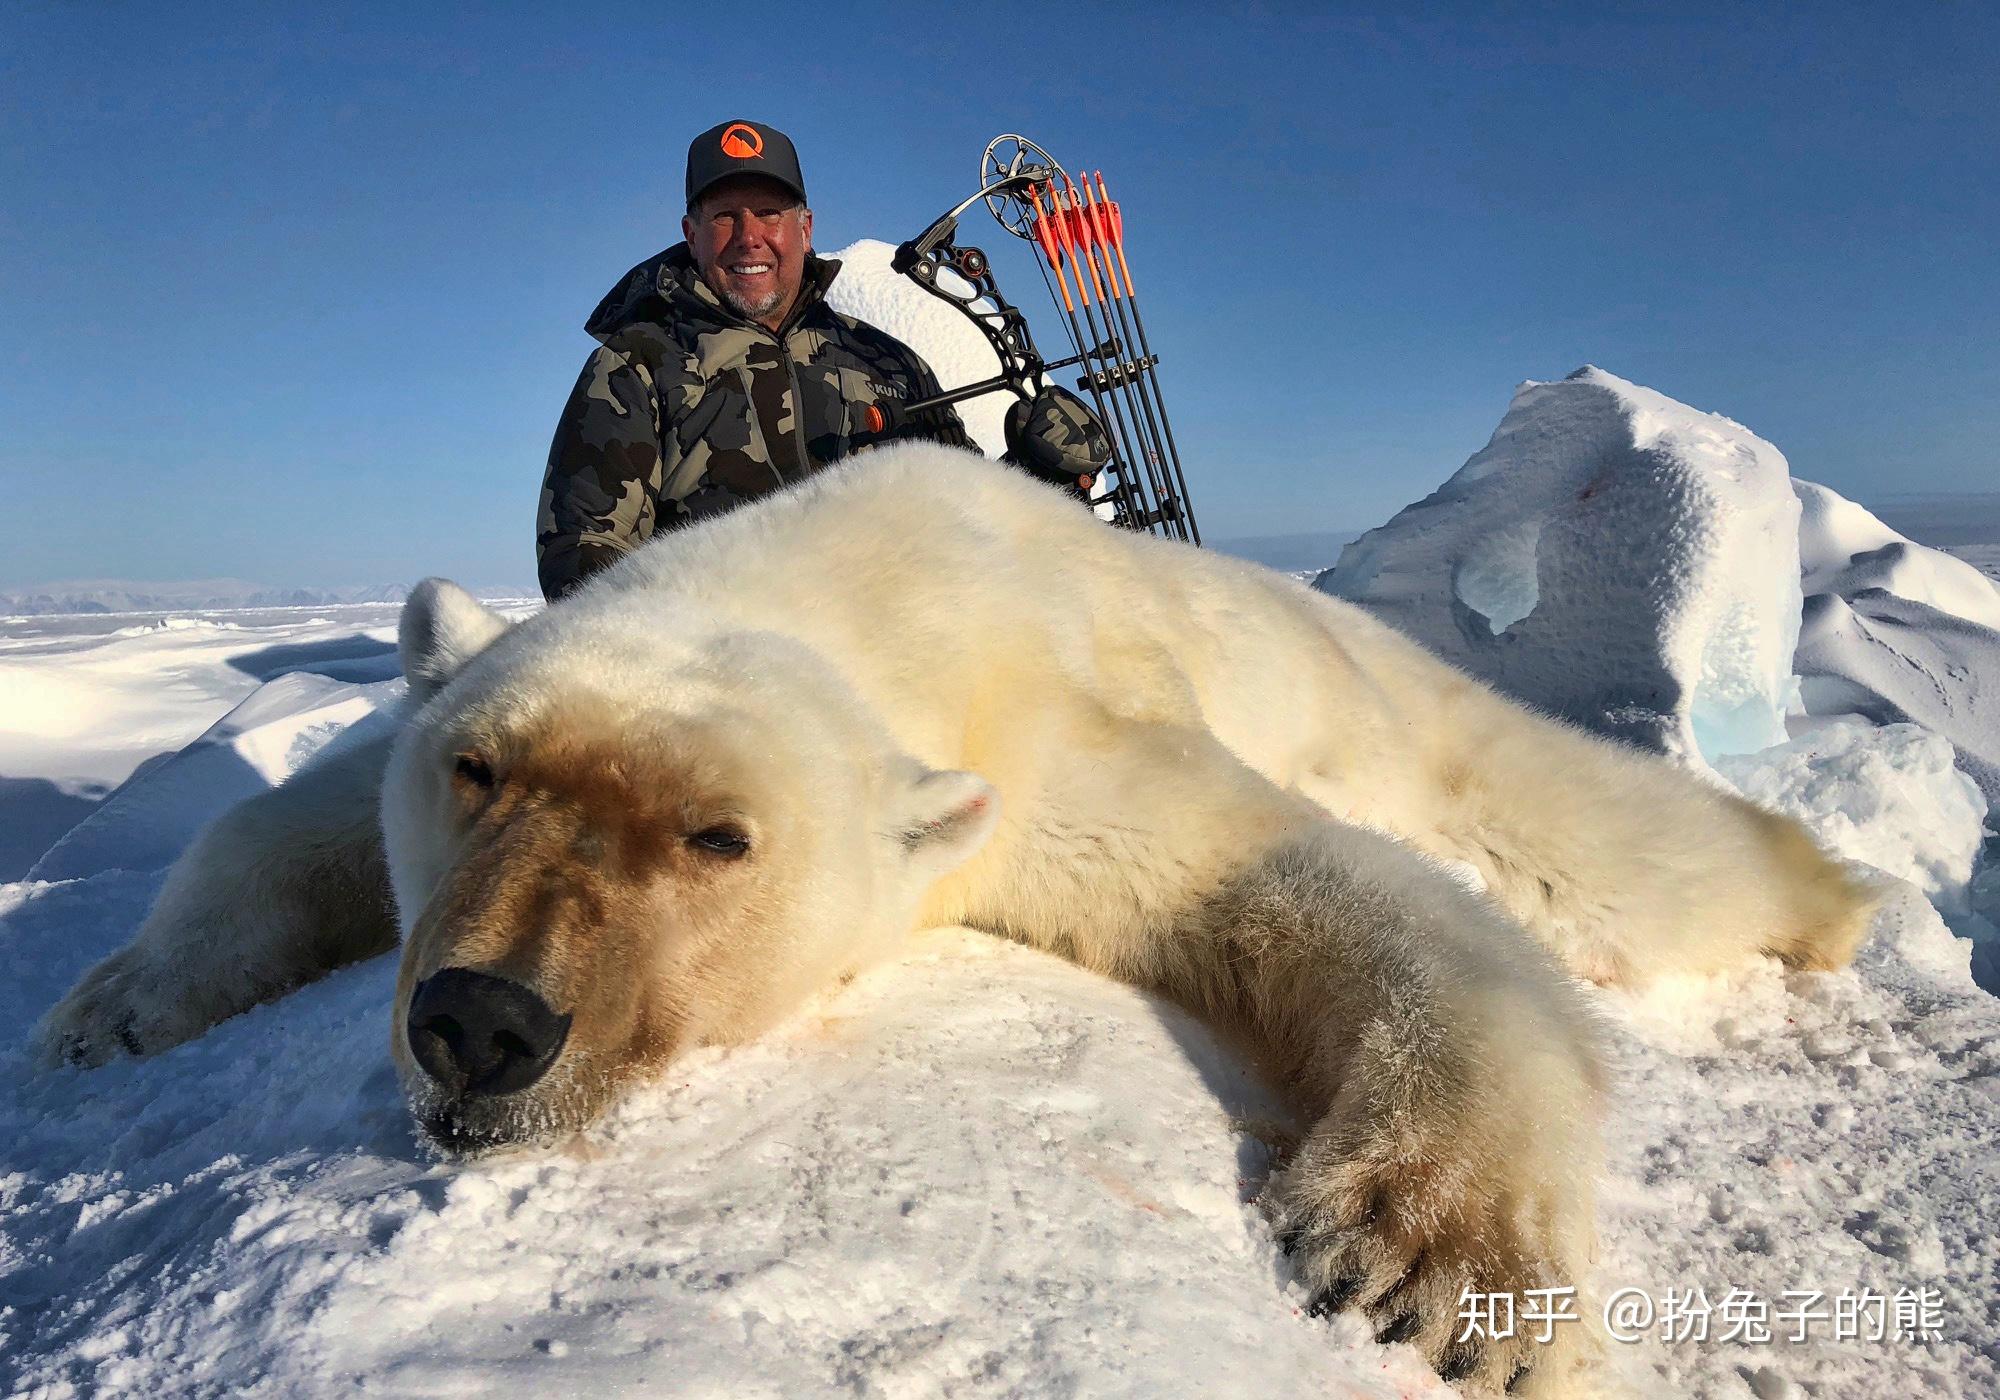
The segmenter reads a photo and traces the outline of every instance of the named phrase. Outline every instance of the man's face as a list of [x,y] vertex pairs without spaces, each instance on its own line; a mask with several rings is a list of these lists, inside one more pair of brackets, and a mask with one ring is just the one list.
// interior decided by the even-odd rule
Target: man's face
[[777,182],[757,175],[724,180],[703,193],[695,208],[683,220],[683,232],[702,280],[738,313],[775,331],[792,309],[802,284],[805,258],[811,247],[812,214],[793,193]]

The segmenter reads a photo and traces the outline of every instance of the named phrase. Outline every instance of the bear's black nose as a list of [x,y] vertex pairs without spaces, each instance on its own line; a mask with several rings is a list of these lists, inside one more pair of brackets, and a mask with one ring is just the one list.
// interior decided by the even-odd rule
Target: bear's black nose
[[443,968],[420,984],[412,997],[407,1020],[407,1039],[417,1063],[448,1092],[476,1097],[500,1096],[518,1091],[538,1082],[559,1055],[572,1023],[569,1014],[557,1015],[537,993],[520,983],[467,968]]

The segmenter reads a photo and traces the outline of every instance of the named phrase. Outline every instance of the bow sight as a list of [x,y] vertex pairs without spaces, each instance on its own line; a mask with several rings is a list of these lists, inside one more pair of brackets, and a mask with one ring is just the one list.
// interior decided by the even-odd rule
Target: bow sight
[[[1200,544],[1157,374],[1158,359],[1147,340],[1126,258],[1120,208],[1108,198],[1101,171],[1077,184],[1042,148],[1020,135],[997,136],[984,151],[979,189],[898,248],[891,266],[966,315],[979,327],[999,357],[1001,374],[901,407],[905,415],[1005,390],[1031,400],[1054,370],[1080,366],[1079,388],[1085,390],[1110,439],[1112,455],[1090,496],[1115,524]],[[960,215],[982,200],[1004,230],[1039,247],[1044,284],[1064,313],[1073,354],[1049,363],[1037,351],[1023,314],[1001,295],[984,251],[954,243]]]

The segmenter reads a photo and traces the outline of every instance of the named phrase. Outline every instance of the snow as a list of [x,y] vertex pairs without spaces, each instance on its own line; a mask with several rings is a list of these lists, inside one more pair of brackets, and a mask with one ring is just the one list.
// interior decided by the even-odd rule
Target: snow
[[[0,889],[0,1124],[0,1395],[259,1394],[1001,1394],[1450,1396],[1405,1347],[1377,1347],[1357,1321],[1311,1319],[1253,1199],[1288,1125],[1233,1050],[1175,1009],[1052,959],[958,929],[925,936],[909,957],[826,996],[754,1047],[686,1058],[575,1142],[462,1164],[434,1160],[416,1144],[386,1058],[393,957],[352,967],[151,1061],[42,1073],[25,1060],[26,1032],[86,966],[126,941],[200,818],[375,724],[395,694],[389,609],[328,606],[313,611],[0,622],[0,773],[0,825],[27,850]],[[2000,903],[2000,871],[1976,863],[1987,807],[1949,735],[1925,721],[1970,710],[1787,712],[1789,671],[1765,673],[1802,601],[1754,557],[1787,516],[1770,479],[1806,500],[1805,586],[1852,609],[1889,598],[1915,611],[1898,645],[1977,626],[1962,577],[1907,549],[1880,585],[1840,598],[1890,541],[1801,485],[1745,431],[1596,373],[1524,390],[1487,454],[1410,516],[1452,531],[1405,551],[1362,549],[1382,605],[1426,616],[1418,578],[1452,589],[1523,646],[1559,639],[1523,621],[1597,617],[1612,646],[1676,688],[1655,732],[1699,744],[1716,772],[1882,879],[1887,903],[1852,972],[1788,975],[1774,965],[1632,993],[1591,989],[1613,1068],[1596,1292],[1750,1291],[1772,1306],[1932,1289],[1941,1333],[1933,1342],[1790,1339],[1779,1316],[1772,1342],[1646,1338],[1610,1347],[1600,1393],[1717,1397],[2000,1394],[2000,1173],[2000,1004],[1974,986],[1966,938]],[[1643,556],[1676,600],[1652,616],[1672,637],[1635,637],[1646,615],[1608,569],[1595,570],[1569,497],[1597,480],[1613,551],[1633,548],[1639,511],[1671,507],[1674,545]],[[60,843],[31,785],[92,794]],[[1481,548],[1460,517],[1483,511],[1502,543]]]
[[[265,613],[186,616],[51,618],[12,621],[0,629],[0,879],[18,878],[57,839],[142,766],[171,756],[258,688],[275,667],[303,665],[331,655],[391,654],[396,609],[348,609],[355,629],[337,638],[317,616],[280,610]],[[262,620],[256,628],[243,625],[248,616]]]
[[110,869],[157,870],[170,865],[190,833],[238,801],[277,784],[331,740],[401,696],[403,686],[391,651],[381,664],[391,673],[375,683],[355,685],[301,670],[267,682],[187,746],[149,769],[145,781],[122,788],[51,846],[27,871],[30,881],[82,878]]
[[1611,1179],[1600,1206],[1602,1286],[1701,1287],[1714,1304],[1733,1286],[1777,1303],[1792,1289],[1825,1295],[1785,1304],[1830,1309],[1838,1297],[1929,1287],[1941,1294],[1944,1340],[1929,1346],[1834,1342],[1824,1324],[1806,1343],[1790,1342],[1782,1325],[1769,1345],[1661,1347],[1652,1383],[1671,1395],[1742,1396],[1746,1373],[1771,1373],[1754,1392],[1847,1397],[1988,1396],[2000,1391],[2000,1266],[1990,1224],[2000,1193],[1992,1162],[2000,1111],[2000,1009],[1966,980],[1966,949],[1912,889],[1899,886],[1851,974],[1783,974],[1774,967],[1636,998],[1603,998],[1615,1025],[1613,1064],[1623,1087],[1609,1132]]
[[[41,874],[49,878],[96,872],[78,841],[96,842],[113,819],[127,828],[109,846],[130,869],[164,866],[191,824],[289,771],[267,747],[290,738],[258,731],[273,712],[281,719],[305,715],[309,694],[324,701],[326,712],[299,725],[343,726],[376,703],[337,683],[395,678],[394,641],[399,604],[324,608],[236,609],[180,615],[33,616],[0,622],[0,860],[0,879],[21,878],[67,831],[74,837]],[[112,796],[133,774],[167,764],[178,777]],[[265,681],[286,677],[278,694],[256,697]],[[495,605],[515,616],[531,602],[497,600]],[[138,828],[148,825],[168,834],[148,845]]]
[[1792,692],[1791,659],[1799,625],[1798,508],[1782,453],[1742,426],[1588,366],[1559,382],[1524,382],[1490,441],[1436,491],[1348,546],[1314,586],[1362,604],[1433,650],[1514,695],[1605,733],[1677,756],[1710,758],[1753,751],[1782,740]]
[[1806,571],[1804,620],[1795,661],[1805,711],[1816,716],[1854,714],[1880,724],[1909,719],[1946,738],[1956,747],[1960,765],[1978,781],[1990,803],[2000,801],[2000,589],[1974,566],[1954,556],[1907,541],[1864,509],[1820,485],[1795,482],[1804,511],[1800,550]]
[[1805,596],[1831,592],[1847,599],[1867,589],[1880,589],[1991,629],[2000,630],[2000,590],[1972,565],[1946,552],[1918,544],[1893,531],[1868,510],[1813,482],[1794,480],[1793,487],[1801,502],[1800,551]]
[[1940,909],[1962,913],[1971,911],[1971,883],[1983,840],[1988,805],[1977,784],[1957,767],[1951,743],[1916,724],[1898,723],[1877,727],[1849,718],[1814,727],[1793,740],[1753,754],[1720,758],[1714,767],[1747,798],[1806,823],[1833,852],[1910,882]]
[[[890,269],[895,245],[866,238],[829,255],[843,265],[827,296],[833,310],[867,321],[917,349],[936,374],[942,390],[948,390],[995,376],[1001,365],[991,344],[965,314]],[[962,402],[955,407],[971,436],[989,456],[999,457],[1006,449],[1002,421],[1012,396],[1002,392]],[[970,285],[946,271],[939,281],[960,294],[970,294]],[[1007,278],[1006,268],[996,266],[996,277]]]

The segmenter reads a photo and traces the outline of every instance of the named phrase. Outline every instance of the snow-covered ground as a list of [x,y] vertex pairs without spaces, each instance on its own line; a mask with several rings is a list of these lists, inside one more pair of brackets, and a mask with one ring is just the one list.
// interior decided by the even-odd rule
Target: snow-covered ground
[[[434,1161],[415,1142],[386,1058],[393,959],[358,965],[151,1061],[45,1073],[25,1059],[28,1029],[85,967],[126,940],[199,820],[370,720],[395,693],[392,608],[331,606],[305,611],[0,621],[0,878],[0,1111],[0,1395],[253,1394],[1100,1395],[1448,1396],[1406,1348],[1376,1346],[1357,1322],[1311,1320],[1253,1200],[1288,1126],[1229,1049],[1171,1007],[1048,958],[958,930],[929,934],[910,958],[830,995],[756,1047],[686,1059],[577,1142],[465,1164]],[[1639,449],[1620,437],[1616,404],[1587,405],[1595,462],[1571,490],[1545,489],[1540,515],[1492,516],[1513,541],[1486,547],[1468,530],[1399,558],[1376,540],[1374,578],[1445,578],[1464,556],[1492,565],[1466,585],[1489,637],[1553,599],[1691,695],[1721,697],[1683,757],[1808,824],[1828,846],[1883,873],[1888,902],[1852,972],[1790,976],[1773,967],[1645,992],[1590,991],[1608,1026],[1614,1067],[1597,1291],[1636,1309],[1605,1365],[1604,1394],[1824,1399],[2000,1394],[2000,1003],[1973,985],[1970,941],[2000,896],[1980,857],[1987,802],[1937,716],[1971,710],[1914,704],[1897,715],[1812,706],[1789,666],[1767,667],[1809,593],[1841,601],[1931,588],[1911,605],[1978,610],[1984,597],[1937,592],[1938,569],[1823,500],[1766,566],[1787,499],[1784,460],[1661,398]],[[1666,638],[1630,638],[1627,615],[1557,596],[1584,568],[1521,581],[1519,540],[1575,561],[1588,536],[1551,516],[1607,494],[1606,462],[1654,473],[1655,498],[1697,503]],[[1726,470],[1721,487],[1663,460],[1690,443]],[[1964,674],[1940,673],[1948,701],[1990,683],[1976,649]],[[1670,1325],[1661,1311],[1698,1288],[1714,1313]],[[1561,424],[1509,416],[1531,438],[1560,439]]]
[[[126,940],[158,886],[166,833],[117,812],[173,812],[179,836],[236,793],[215,764],[164,808],[138,799],[174,769],[157,763],[71,837],[69,877],[0,886],[0,1100],[0,1394],[388,1393],[803,1394],[1443,1394],[1410,1355],[1375,1346],[1354,1323],[1309,1320],[1251,1199],[1285,1126],[1230,1052],[1173,1009],[1044,957],[960,932],[932,935],[914,957],[833,996],[759,1047],[688,1060],[579,1144],[460,1167],[419,1152],[387,1066],[392,959],[357,966],[154,1060],[87,1073],[30,1069],[22,1034],[86,965]],[[2000,1006],[1970,986],[1965,949],[1914,889],[1895,896],[1856,973],[1812,978],[1764,969],[1732,980],[1594,997],[1612,1024],[1617,1073],[1600,1284],[1613,1288],[1748,1290],[1777,1307],[1791,1288],[1852,1295],[1935,1289],[1942,1338],[1931,1344],[1831,1340],[1830,1322],[1804,1343],[1646,1342],[1615,1348],[1614,1371],[1639,1394],[1989,1395],[2000,1381],[1993,1149],[2000,1136]],[[80,728],[106,738],[98,769],[147,765],[131,737],[146,724],[163,751],[202,728],[190,695],[211,694],[207,742],[271,777],[330,737],[331,685],[361,714],[396,683],[285,671],[260,686],[240,667],[283,646],[300,666],[387,632],[380,611],[326,609],[315,619],[243,614],[126,634],[46,636],[7,670],[71,701],[47,708],[49,776],[86,763]],[[1877,766],[1763,758],[1775,775],[1816,772],[1835,793],[1820,828],[1920,880],[1959,813],[1937,812],[1936,751],[1913,732]],[[108,648],[126,676],[156,675],[156,708],[101,684]]]
[[0,849],[0,878],[18,878],[52,844],[146,762],[165,760],[270,678],[286,671],[313,671],[369,659],[392,658],[396,606],[246,613],[159,614],[23,617],[0,623]]

